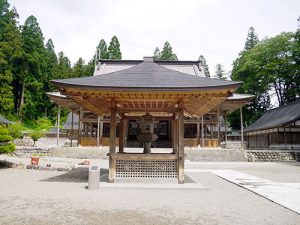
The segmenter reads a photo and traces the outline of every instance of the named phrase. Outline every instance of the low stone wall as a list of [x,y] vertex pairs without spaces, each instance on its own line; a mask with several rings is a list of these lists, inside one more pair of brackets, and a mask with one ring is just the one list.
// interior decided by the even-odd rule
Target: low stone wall
[[223,149],[185,149],[185,159],[188,160],[192,161],[213,162],[245,162],[247,161],[247,157],[244,150],[239,150],[233,149],[235,150]]
[[247,150],[246,152],[248,159],[249,162],[291,162],[300,161],[300,151],[286,150]]
[[35,155],[50,156],[52,155],[52,150],[48,148],[37,147],[23,146],[17,146],[15,151],[14,154],[18,156],[23,157]]

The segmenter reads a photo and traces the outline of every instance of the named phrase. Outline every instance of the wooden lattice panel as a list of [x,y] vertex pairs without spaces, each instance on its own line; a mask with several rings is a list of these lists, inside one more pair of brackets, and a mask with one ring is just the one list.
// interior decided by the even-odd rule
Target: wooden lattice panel
[[141,177],[150,178],[177,178],[177,161],[175,160],[153,160],[149,161],[135,160],[116,160],[116,177],[136,177],[143,178]]

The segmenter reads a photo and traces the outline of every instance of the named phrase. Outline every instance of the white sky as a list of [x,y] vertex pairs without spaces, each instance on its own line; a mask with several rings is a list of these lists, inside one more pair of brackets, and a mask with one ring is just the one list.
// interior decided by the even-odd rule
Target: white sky
[[297,27],[297,19],[300,15],[300,0],[294,0],[187,0],[52,0],[9,0],[10,6],[15,6],[20,16],[20,21],[22,25],[28,16],[33,15],[37,18],[46,40],[51,38],[54,43],[56,52],[63,51],[74,64],[80,56],[87,61],[91,59],[101,38],[105,39],[108,45],[112,36],[116,35],[120,42],[123,59],[141,59],[145,56],[152,55],[156,46],[161,49],[167,39],[180,60],[197,60],[200,54],[204,55],[209,65],[211,74],[214,74],[216,64],[221,63],[226,71],[230,71],[232,62],[243,48],[248,30],[250,26],[254,27],[260,39],[266,36],[271,37],[283,31],[295,31]]

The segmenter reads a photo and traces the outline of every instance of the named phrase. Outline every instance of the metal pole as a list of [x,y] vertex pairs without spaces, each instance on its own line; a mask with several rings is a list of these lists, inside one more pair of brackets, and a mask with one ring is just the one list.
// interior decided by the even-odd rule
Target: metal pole
[[97,147],[99,147],[99,143],[100,131],[100,118],[98,115],[97,128]]
[[241,129],[241,149],[243,149],[244,136],[243,131],[243,118],[242,107],[240,107],[240,115]]
[[59,130],[60,124],[60,113],[61,109],[59,104],[58,108],[57,121],[57,146],[59,146],[59,136],[60,128]]
[[201,117],[201,134],[202,148],[204,148],[204,125],[203,114]]
[[74,131],[73,132],[74,128],[74,112],[72,109],[71,116],[71,147],[73,147],[73,137],[74,133],[73,135]]

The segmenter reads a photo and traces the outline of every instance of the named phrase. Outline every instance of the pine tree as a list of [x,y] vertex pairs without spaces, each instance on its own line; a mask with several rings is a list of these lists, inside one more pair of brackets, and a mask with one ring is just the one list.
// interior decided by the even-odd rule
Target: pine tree
[[216,67],[215,75],[218,79],[222,79],[224,80],[226,79],[225,72],[222,65],[221,64],[217,64]]
[[173,60],[177,61],[178,59],[175,53],[173,53],[172,47],[168,41],[166,41],[160,55],[160,58],[158,59],[163,60]]
[[1,0],[0,3],[0,113],[6,116],[10,116],[14,111],[14,104],[13,85],[14,75],[17,68],[18,67],[17,62],[22,54],[22,46],[20,33],[17,24],[18,15],[15,9],[9,10],[9,3],[5,0]]
[[113,36],[111,40],[110,44],[108,48],[109,59],[117,60],[121,60],[122,58],[122,54],[120,48],[120,44],[117,37],[115,36]]
[[248,32],[244,48],[245,51],[247,51],[253,48],[259,41],[257,34],[255,33],[255,29],[252,27],[250,27],[248,31]]
[[203,55],[200,55],[199,59],[201,67],[202,65],[204,72],[204,73],[207,78],[210,78],[210,75],[209,68],[205,59]]
[[160,60],[161,54],[161,53],[158,47],[156,47],[154,52],[153,55],[154,59],[156,60]]
[[[104,39],[101,39],[98,46],[97,47],[97,59],[109,59],[109,51],[108,53],[107,45]],[[99,55],[100,53],[100,57]]]

